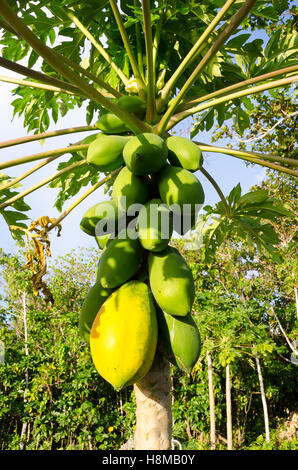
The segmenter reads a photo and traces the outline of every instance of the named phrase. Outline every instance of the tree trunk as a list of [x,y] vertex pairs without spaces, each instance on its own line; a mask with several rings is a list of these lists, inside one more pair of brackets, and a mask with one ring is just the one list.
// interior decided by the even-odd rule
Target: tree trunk
[[255,359],[257,367],[258,376],[260,387],[262,403],[263,407],[264,419],[265,428],[266,442],[270,442],[270,441],[269,421],[267,404],[265,392],[264,385],[261,368],[259,359],[257,355],[255,355]]
[[[24,338],[25,354],[27,358],[29,354],[28,347],[28,340],[27,319],[26,298],[26,292],[23,292],[22,297],[23,318],[24,332]],[[22,427],[19,446],[20,450],[24,450],[25,446],[26,433],[27,429],[27,422],[23,422]],[[27,402],[27,396],[29,384],[28,370],[26,368],[25,375],[25,385],[24,396],[23,400],[24,402],[24,406]]]
[[134,444],[135,450],[171,450],[171,444],[172,423],[171,402],[171,393],[170,364],[165,358],[157,353],[154,362],[150,371],[139,383],[135,384],[134,388],[136,400],[136,426]]
[[228,450],[232,450],[233,448],[232,427],[232,416],[231,395],[231,389],[230,370],[230,366],[228,363],[226,366],[226,406],[227,428],[227,440]]
[[209,394],[209,398],[210,420],[210,440],[211,450],[215,450],[216,448],[216,436],[215,415],[215,402],[214,397],[213,378],[213,374],[212,359],[209,351],[207,349],[206,354],[208,370],[208,374]]

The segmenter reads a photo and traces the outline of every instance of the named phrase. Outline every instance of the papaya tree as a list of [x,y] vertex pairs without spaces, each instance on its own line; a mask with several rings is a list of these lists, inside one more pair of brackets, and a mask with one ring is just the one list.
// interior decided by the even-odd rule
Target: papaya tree
[[[91,356],[99,373],[117,389],[134,383],[137,404],[135,449],[171,449],[171,430],[170,361],[189,372],[196,361],[200,350],[200,336],[191,314],[195,286],[190,270],[182,255],[169,244],[174,229],[182,234],[195,227],[197,213],[204,202],[204,190],[197,176],[202,173],[213,185],[222,200],[215,210],[217,221],[210,229],[210,250],[216,250],[218,227],[230,227],[236,234],[269,253],[273,253],[276,237],[260,219],[272,214],[289,215],[288,211],[261,192],[240,196],[238,188],[226,200],[218,184],[203,166],[202,151],[227,155],[287,174],[297,176],[297,160],[277,153],[260,153],[208,144],[194,139],[199,133],[232,118],[240,131],[250,126],[247,110],[253,106],[253,97],[271,90],[292,86],[298,79],[297,36],[293,29],[274,28],[267,43],[252,36],[252,31],[271,21],[277,24],[280,16],[291,7],[291,2],[268,2],[261,0],[194,1],[148,0],[73,2],[69,0],[29,1],[0,0],[0,20],[2,52],[0,66],[23,77],[0,76],[1,81],[15,83],[14,113],[23,117],[28,135],[0,143],[1,150],[35,141],[89,131],[89,136],[66,147],[8,160],[1,159],[0,169],[11,172],[15,166],[32,163],[32,167],[18,177],[0,173],[0,210],[15,239],[26,240],[28,251],[28,267],[32,270],[35,292],[43,294],[48,302],[53,301],[44,279],[51,232],[55,227],[61,232],[63,220],[87,197],[103,186],[111,198],[91,207],[83,217],[80,228],[94,238],[102,252],[98,266],[96,284],[83,307],[85,323],[80,327],[90,345]],[[28,224],[26,196],[46,185],[60,190],[54,204],[62,214],[55,219],[50,216],[51,207]],[[87,117],[80,127],[48,131],[52,119],[55,124],[69,111],[85,104]],[[69,160],[58,164],[57,171],[20,192],[19,183],[51,162],[69,153]],[[178,126],[189,119],[193,122],[190,139],[174,135]],[[166,232],[151,221],[151,215],[157,218],[167,216]],[[88,189],[65,209],[64,204],[87,185]],[[171,333],[176,327],[181,335],[173,340]],[[139,212],[128,212],[134,204],[140,205]],[[29,250],[33,242],[34,254]]]

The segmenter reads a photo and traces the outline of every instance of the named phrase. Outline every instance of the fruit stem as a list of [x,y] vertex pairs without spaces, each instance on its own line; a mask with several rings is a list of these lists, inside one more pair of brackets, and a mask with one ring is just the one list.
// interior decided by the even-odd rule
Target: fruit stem
[[30,136],[26,136],[19,138],[6,141],[0,142],[0,149],[22,144],[38,140],[42,140],[48,138],[69,134],[83,132],[87,131],[98,130],[95,126],[77,126],[79,127],[67,128],[58,130],[35,134]]
[[226,212],[227,217],[230,218],[231,216],[230,208],[226,199],[224,195],[219,186],[213,178],[207,171],[207,170],[202,167],[198,170],[200,170],[202,174],[206,177],[213,186],[218,194],[222,202]]
[[178,79],[185,70],[189,67],[190,63],[200,51],[202,46],[204,46],[208,38],[218,24],[229,9],[235,2],[235,0],[227,0],[224,5],[203,33],[189,52],[180,64],[179,66],[168,81],[163,88],[161,92],[160,99],[160,104],[161,108],[168,100],[170,94],[174,86]]
[[72,204],[57,218],[49,228],[48,231],[52,230],[54,228],[61,223],[62,220],[66,218],[68,214],[84,200],[97,189],[103,185],[120,172],[121,168],[115,170],[105,177],[105,178],[98,182],[94,185],[88,190],[84,193]]
[[249,12],[253,7],[257,0],[246,0],[239,10],[234,14],[225,28],[204,56],[198,65],[182,87],[177,96],[172,101],[166,112],[157,126],[155,131],[158,135],[162,135],[166,131],[167,123],[184,97],[198,78],[202,71],[208,64],[241,23],[243,19],[247,16]]
[[147,100],[146,117],[146,121],[150,124],[154,123],[156,118],[155,88],[155,73],[153,57],[152,36],[151,14],[150,5],[150,0],[142,0],[144,31],[146,52],[147,80]]
[[66,11],[66,14],[80,30],[99,52],[109,65],[112,67],[124,84],[125,86],[128,84],[128,80],[129,80],[123,72],[114,62],[110,56],[103,47],[92,35],[84,26],[76,16],[70,11]]
[[[168,131],[179,122],[194,114],[195,114],[203,110],[231,100],[245,96],[274,88],[276,88],[293,83],[298,80],[298,75],[288,77],[252,87],[241,90],[209,101],[200,105],[179,113],[172,116],[165,130]],[[162,119],[158,125],[158,128],[161,132],[162,128]]]
[[1,204],[0,205],[0,210],[2,210],[11,205],[18,200],[31,193],[59,177],[63,174],[74,169],[79,167],[88,163],[84,159],[83,161],[77,162],[63,169],[44,179],[29,188],[21,193],[18,194],[12,197]]
[[31,162],[42,159],[46,157],[58,156],[62,156],[64,154],[69,153],[80,150],[87,149],[90,144],[81,144],[79,145],[71,145],[67,147],[54,150],[50,150],[48,151],[30,155],[14,159],[1,163],[0,164],[0,170],[14,166],[22,164]]

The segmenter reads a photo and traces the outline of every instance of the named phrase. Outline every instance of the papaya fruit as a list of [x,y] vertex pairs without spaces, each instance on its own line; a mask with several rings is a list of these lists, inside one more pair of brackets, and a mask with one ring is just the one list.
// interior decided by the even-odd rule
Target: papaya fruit
[[116,231],[116,227],[119,215],[118,207],[112,199],[108,201],[103,201],[90,207],[84,214],[82,218],[80,223],[80,227],[83,231],[89,235],[94,236],[104,235],[109,233],[113,233]]
[[105,134],[121,134],[130,131],[130,130],[126,125],[119,117],[112,113],[106,113],[101,115],[97,121],[96,120],[95,126],[99,129]]
[[194,214],[198,209],[198,205],[203,204],[205,198],[203,189],[201,184],[194,174],[184,168],[167,165],[157,174],[157,182],[161,200],[169,206],[171,210],[180,212],[186,214]]
[[165,141],[157,135],[152,133],[143,133],[130,138],[124,147],[123,152],[123,157],[126,165],[131,172],[139,176],[157,173],[166,163],[168,151]]
[[81,308],[79,319],[79,329],[81,336],[85,342],[89,344],[90,338],[90,333],[93,322],[100,308],[105,301],[111,294],[114,291],[111,289],[104,289],[98,281],[90,288],[85,298]]
[[171,136],[167,138],[166,142],[168,149],[168,159],[170,163],[174,166],[183,168],[192,171],[197,171],[201,167],[202,163],[202,153],[199,147],[189,139],[181,136]]
[[194,281],[191,270],[184,259],[175,248],[168,246],[164,251],[156,253],[150,252],[148,256],[149,282],[154,297],[158,305],[162,310],[170,315],[179,316],[186,316],[191,310],[195,296],[195,288]]
[[[93,134],[86,137],[81,141],[80,140],[80,144],[89,144],[98,138],[102,137],[104,134],[103,135],[100,131],[99,133]],[[87,154],[88,148],[77,151],[78,155],[85,159],[87,158]]]
[[125,229],[120,231],[118,235],[113,240],[109,240],[108,244],[102,253],[98,264],[97,275],[97,280],[106,288],[115,288],[131,279],[136,272],[141,263],[143,253],[143,249],[137,237],[135,230],[131,229]]
[[142,120],[144,116],[146,111],[146,102],[142,99],[137,96],[131,95],[124,95],[117,100],[117,103],[120,108],[130,113],[134,114]]
[[135,175],[126,167],[123,167],[120,171],[115,180],[113,186],[112,195],[113,199],[118,205],[121,209],[125,211],[133,204],[144,204],[148,198],[149,190],[149,182],[143,177]]
[[111,234],[106,234],[108,235],[101,235],[95,236],[95,238],[97,245],[99,249],[103,250],[107,244],[107,243],[110,238]]
[[173,212],[173,227],[174,231],[178,233],[180,235],[184,235],[191,230],[195,228],[198,216],[198,212],[196,212],[192,214],[185,213],[185,214],[177,212]]
[[159,333],[159,337],[160,349],[165,356],[171,363],[187,373],[191,373],[192,370],[200,355],[201,349],[201,339],[199,331],[194,319],[191,313],[183,317],[176,317],[163,312],[159,309],[157,309],[157,314]]
[[152,296],[148,287],[145,283],[138,281],[130,281],[114,291],[101,307],[93,323],[90,336],[90,351],[93,362],[99,374],[118,391],[141,380],[149,371],[153,362],[156,350],[158,332],[156,312]]
[[129,138],[129,136],[118,136],[106,135],[99,138],[90,143],[87,153],[87,161],[91,164],[95,166],[101,171],[111,171],[115,169],[120,167],[124,162],[123,157],[123,149]]
[[143,206],[139,213],[137,223],[137,228],[141,245],[147,250],[154,252],[158,252],[163,250],[167,247],[173,232],[173,214],[165,204],[159,199],[152,199]]

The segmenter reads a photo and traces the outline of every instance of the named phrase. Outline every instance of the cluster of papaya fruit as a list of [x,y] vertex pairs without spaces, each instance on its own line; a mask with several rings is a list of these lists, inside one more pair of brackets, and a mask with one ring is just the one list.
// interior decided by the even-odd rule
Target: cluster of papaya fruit
[[[195,285],[191,270],[178,250],[169,245],[174,230],[184,234],[185,218],[189,221],[186,231],[194,224],[197,208],[204,203],[204,190],[194,173],[202,164],[202,155],[198,147],[186,137],[170,136],[164,139],[153,133],[130,135],[125,125],[117,116],[107,113],[102,115],[96,125],[102,132],[85,139],[89,144],[85,157],[90,164],[94,165],[101,171],[120,170],[113,184],[111,199],[92,206],[83,216],[80,227],[85,232],[95,238],[102,252],[98,263],[95,283],[86,296],[80,314],[79,327],[82,337],[90,346],[91,356],[98,373],[117,390],[141,380],[150,369],[156,354],[163,354],[174,364],[187,372],[191,371],[199,356],[201,347],[200,334],[191,313],[195,295]],[[123,96],[117,105],[143,119],[145,111],[145,103],[137,96]]]

